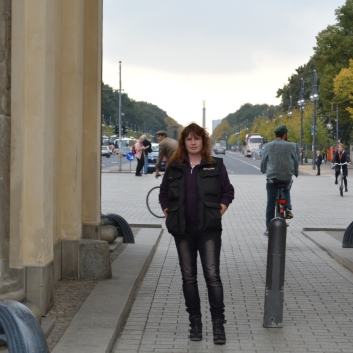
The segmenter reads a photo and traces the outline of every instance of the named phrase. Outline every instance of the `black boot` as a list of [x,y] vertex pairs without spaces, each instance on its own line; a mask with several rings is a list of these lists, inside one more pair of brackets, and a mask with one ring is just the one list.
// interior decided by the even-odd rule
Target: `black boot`
[[226,342],[226,337],[224,327],[224,323],[226,323],[226,320],[217,320],[212,322],[213,324],[213,340],[215,344],[225,344]]
[[347,185],[345,188],[345,192],[348,192]]
[[201,317],[190,318],[190,333],[189,337],[191,341],[201,341],[202,339],[202,326]]

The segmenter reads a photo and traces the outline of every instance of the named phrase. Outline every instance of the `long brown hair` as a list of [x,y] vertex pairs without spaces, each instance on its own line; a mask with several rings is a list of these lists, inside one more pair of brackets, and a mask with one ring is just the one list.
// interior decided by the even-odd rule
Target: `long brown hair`
[[202,138],[203,146],[201,152],[201,159],[206,162],[210,164],[216,163],[211,154],[212,146],[211,140],[207,131],[196,123],[192,123],[185,127],[182,132],[179,138],[178,142],[178,146],[176,150],[170,159],[169,158],[168,164],[174,161],[179,164],[183,164],[186,156],[188,154],[185,143],[185,139],[190,135],[200,137]]

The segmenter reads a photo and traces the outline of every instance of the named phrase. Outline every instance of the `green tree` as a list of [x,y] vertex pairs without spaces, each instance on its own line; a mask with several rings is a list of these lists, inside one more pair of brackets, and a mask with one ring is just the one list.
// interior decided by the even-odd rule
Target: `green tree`
[[297,106],[297,103],[300,97],[301,84],[301,80],[303,77],[304,85],[304,99],[308,100],[311,94],[312,90],[313,70],[315,69],[314,64],[312,59],[310,59],[307,64],[304,65],[297,68],[295,74],[288,78],[288,83],[281,88],[277,90],[276,98],[281,98],[283,106],[283,112],[287,112],[290,104],[290,96],[292,96],[292,106],[293,108]]
[[[128,124],[129,127],[133,126],[133,130],[140,130],[134,134],[130,129],[129,133],[134,136],[144,132],[154,132],[160,130],[168,130],[169,127],[166,119],[168,116],[166,112],[155,105],[144,101],[136,101],[130,98],[127,93],[122,93],[121,98],[122,107],[121,110],[123,114],[122,117],[122,124],[124,125]],[[119,91],[106,84],[102,83],[102,113],[106,125],[112,124],[114,127],[118,119],[118,107]],[[172,125],[179,125],[174,119]],[[174,127],[171,132],[171,136],[173,136]]]
[[[331,103],[337,103],[334,91],[334,80],[343,68],[348,68],[349,64],[349,59],[353,58],[353,0],[346,0],[346,4],[335,10],[337,24],[329,26],[324,30],[320,32],[316,38],[317,42],[314,51],[313,61],[317,69],[320,80],[319,92],[323,108],[327,111],[331,111]],[[340,126],[342,129],[342,140],[348,142],[350,138],[350,133],[352,128],[352,124],[349,113],[346,109],[348,107],[347,106],[340,106]]]

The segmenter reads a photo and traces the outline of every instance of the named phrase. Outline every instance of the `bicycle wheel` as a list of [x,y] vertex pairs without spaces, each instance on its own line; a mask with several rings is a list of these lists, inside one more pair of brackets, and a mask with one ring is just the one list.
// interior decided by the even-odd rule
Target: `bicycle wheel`
[[343,179],[341,175],[338,177],[338,182],[340,194],[341,197],[343,197]]
[[156,186],[149,191],[147,195],[146,200],[147,207],[151,214],[156,217],[159,218],[165,218],[165,216],[161,208],[160,202],[159,201],[159,197],[160,187]]

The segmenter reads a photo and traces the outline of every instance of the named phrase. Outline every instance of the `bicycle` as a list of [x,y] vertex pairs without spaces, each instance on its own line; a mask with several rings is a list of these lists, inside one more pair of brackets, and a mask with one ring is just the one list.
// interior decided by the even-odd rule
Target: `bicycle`
[[159,198],[160,186],[156,186],[149,190],[148,195],[147,193],[146,201],[147,207],[151,214],[156,217],[159,218],[165,218],[165,216],[161,208],[160,201],[159,203]]
[[340,173],[337,178],[338,184],[340,195],[342,198],[343,196],[343,184],[344,178],[342,165],[347,165],[347,162],[343,162],[345,163],[334,163],[333,166],[334,168],[336,165],[340,166]]
[[276,183],[278,190],[276,201],[275,210],[275,217],[277,217],[285,219],[290,219],[293,217],[291,216],[286,214],[286,210],[287,200],[283,198],[283,190],[287,188],[289,191],[291,188],[291,186],[293,182],[293,180],[291,180],[291,181],[288,187],[287,187],[285,183]]

